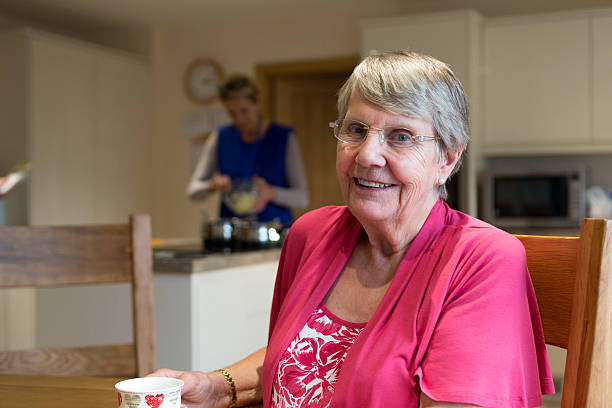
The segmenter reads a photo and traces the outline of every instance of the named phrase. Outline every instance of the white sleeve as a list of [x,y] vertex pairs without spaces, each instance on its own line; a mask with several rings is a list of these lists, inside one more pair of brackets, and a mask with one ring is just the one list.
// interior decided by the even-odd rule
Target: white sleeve
[[205,142],[199,159],[195,169],[191,177],[186,193],[190,199],[203,199],[207,197],[212,190],[210,188],[210,180],[213,175],[218,169],[218,135],[217,131],[213,131]]
[[280,187],[276,187],[276,194],[272,201],[276,204],[291,208],[303,208],[307,207],[309,200],[309,194],[308,187],[297,138],[293,132],[288,137],[285,165],[286,169],[287,181],[288,187],[284,188]]

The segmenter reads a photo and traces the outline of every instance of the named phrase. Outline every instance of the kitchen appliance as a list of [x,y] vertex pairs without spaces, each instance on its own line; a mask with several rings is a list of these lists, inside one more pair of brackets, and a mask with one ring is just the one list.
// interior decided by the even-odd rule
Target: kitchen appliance
[[482,210],[481,215],[483,220],[497,226],[524,228],[537,227],[552,228],[556,227],[569,228],[579,227],[582,220],[585,216],[586,199],[585,176],[585,169],[581,166],[555,168],[542,166],[529,168],[499,168],[491,169],[485,172],[482,179]]

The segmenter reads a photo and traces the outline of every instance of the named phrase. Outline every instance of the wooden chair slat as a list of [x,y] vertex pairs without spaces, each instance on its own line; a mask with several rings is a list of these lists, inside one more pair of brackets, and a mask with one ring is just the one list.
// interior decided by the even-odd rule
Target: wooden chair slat
[[3,226],[0,235],[0,287],[45,286],[59,286],[77,284],[91,284],[115,282],[127,282],[132,280],[131,261],[131,245],[128,225],[103,226]]
[[134,315],[134,335],[136,343],[136,356],[138,363],[138,376],[143,376],[155,370],[157,366],[156,353],[154,304],[153,291],[153,280],[149,276],[153,268],[153,257],[150,243],[151,227],[147,217],[140,214],[131,217],[132,241],[136,243],[132,255],[132,260],[134,281],[132,287],[133,295],[132,295]]
[[133,344],[123,344],[121,345],[112,345],[65,348],[53,348],[0,352],[0,374],[40,375],[61,376],[123,377],[134,377],[136,372],[135,348]]

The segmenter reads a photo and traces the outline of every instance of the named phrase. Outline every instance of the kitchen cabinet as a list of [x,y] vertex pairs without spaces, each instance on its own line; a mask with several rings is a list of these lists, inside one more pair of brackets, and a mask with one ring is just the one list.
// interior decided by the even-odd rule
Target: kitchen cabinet
[[612,31],[612,13],[607,16],[597,16],[593,17],[593,100],[593,141],[595,145],[612,145]]
[[483,154],[512,154],[597,153],[612,152],[612,136],[609,131],[612,121],[608,111],[612,101],[612,58],[609,45],[612,41],[612,10],[585,11],[488,19],[484,26],[484,123]]
[[0,52],[10,57],[0,59],[0,84],[4,90],[0,96],[0,120],[7,131],[0,134],[3,151],[0,155],[0,171],[5,172],[19,160],[30,160],[32,164],[29,180],[16,196],[10,195],[6,200],[19,201],[20,213],[14,205],[6,217],[6,223],[49,224],[105,223],[124,221],[130,212],[150,212],[152,199],[150,124],[150,68],[147,62],[137,57],[121,52],[63,37],[27,29],[0,32]]
[[26,67],[28,74],[27,83],[28,91],[27,120],[29,129],[25,139],[29,143],[25,158],[31,160],[33,164],[29,182],[29,205],[28,224],[58,223],[82,223],[91,220],[94,200],[94,180],[91,173],[94,153],[94,141],[96,129],[96,85],[95,56],[92,50],[35,37],[25,36],[28,52]]
[[471,76],[473,71],[478,67],[474,66],[477,51],[478,39],[482,18],[477,12],[468,10],[461,11],[421,14],[387,18],[378,18],[361,21],[361,54],[365,56],[372,51],[388,51],[404,49],[430,55],[451,65],[454,72],[460,78],[468,93],[472,90],[469,87],[474,80]]
[[369,19],[361,22],[361,54],[365,56],[374,51],[388,51],[404,49],[430,55],[450,65],[456,75],[461,81],[470,102],[472,129],[472,138],[468,154],[464,156],[463,168],[458,175],[459,209],[475,215],[477,211],[476,171],[478,167],[479,147],[481,135],[480,122],[480,71],[481,59],[480,44],[482,21],[482,16],[474,10],[460,10],[458,11],[421,14],[384,18]]

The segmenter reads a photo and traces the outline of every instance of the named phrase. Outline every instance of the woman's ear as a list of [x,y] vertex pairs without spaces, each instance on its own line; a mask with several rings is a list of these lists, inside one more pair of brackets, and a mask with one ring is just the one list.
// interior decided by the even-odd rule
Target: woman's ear
[[442,185],[449,178],[452,172],[456,165],[459,161],[463,152],[463,148],[458,149],[460,150],[455,151],[447,150],[445,151],[443,150],[440,155],[439,172],[438,178]]

